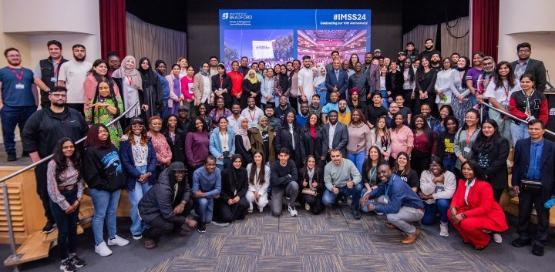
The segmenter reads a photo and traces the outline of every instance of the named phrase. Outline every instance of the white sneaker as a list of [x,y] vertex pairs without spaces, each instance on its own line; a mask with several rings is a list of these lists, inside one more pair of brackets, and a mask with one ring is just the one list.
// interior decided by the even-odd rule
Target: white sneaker
[[98,245],[95,246],[95,252],[101,256],[104,257],[108,256],[112,254],[112,252],[108,247],[104,241]]
[[252,207],[248,209],[248,213],[250,214],[253,213],[253,208]]
[[142,235],[132,235],[132,238],[135,240],[141,240],[142,239]]
[[211,223],[214,225],[222,227],[226,227],[230,225],[230,223],[228,222],[220,222],[212,221]]
[[299,214],[298,213],[295,208],[296,207],[293,207],[289,205],[288,206],[288,211],[291,217],[295,217]]
[[501,244],[503,240],[502,241],[502,237],[500,233],[494,233],[493,235],[493,239],[495,243]]
[[260,207],[258,208],[260,213],[263,213],[264,208],[262,207]]
[[125,246],[130,243],[129,242],[129,241],[123,238],[118,236],[119,235],[114,235],[116,236],[112,239],[109,239],[107,244],[111,246],[117,245],[118,246]]
[[307,203],[305,203],[304,207],[306,211],[310,211],[310,205]]
[[448,237],[449,236],[448,227],[448,223],[446,223],[440,222],[440,236],[444,237]]

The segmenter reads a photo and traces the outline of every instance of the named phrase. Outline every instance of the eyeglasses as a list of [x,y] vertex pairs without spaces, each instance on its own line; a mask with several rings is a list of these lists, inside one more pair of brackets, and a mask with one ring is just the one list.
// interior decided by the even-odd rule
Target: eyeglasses
[[50,95],[54,97],[67,97],[67,95],[62,93],[51,93]]

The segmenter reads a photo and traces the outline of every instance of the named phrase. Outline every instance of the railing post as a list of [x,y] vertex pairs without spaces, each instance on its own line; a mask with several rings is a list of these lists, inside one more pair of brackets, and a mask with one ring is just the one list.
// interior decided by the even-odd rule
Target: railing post
[[[10,245],[11,255],[6,259],[10,262],[16,262],[19,258],[16,249],[15,237],[14,236],[12,221],[10,208],[7,182],[4,182],[0,184],[0,188],[2,189],[3,199],[3,204],[6,216],[8,231],[8,237]],[[19,271],[17,265],[15,265],[13,271]]]

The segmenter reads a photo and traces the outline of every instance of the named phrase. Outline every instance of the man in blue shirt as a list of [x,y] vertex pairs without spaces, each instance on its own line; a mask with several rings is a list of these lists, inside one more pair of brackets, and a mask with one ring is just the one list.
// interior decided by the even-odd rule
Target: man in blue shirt
[[208,156],[203,167],[201,167],[194,171],[193,178],[192,190],[195,201],[195,208],[196,212],[199,216],[198,232],[203,233],[206,231],[206,224],[212,221],[214,203],[214,199],[219,197],[221,190],[221,176],[220,169],[216,168],[216,159],[211,155]]
[[[379,186],[374,190],[365,193],[361,200],[361,207],[364,212],[374,211],[378,213],[386,214],[389,227],[395,227],[402,231],[407,237],[400,242],[404,244],[411,244],[415,242],[421,232],[411,223],[420,222],[424,214],[424,205],[422,201],[406,182],[405,182],[397,175],[392,174],[391,169],[388,164],[381,164],[378,168],[378,177],[381,182]],[[379,198],[377,201],[372,200]]]
[[302,102],[300,108],[300,112],[297,114],[296,119],[296,124],[299,129],[301,129],[305,127],[308,121],[309,111],[309,107],[307,102]]
[[[532,244],[532,254],[539,256],[543,256],[544,252],[544,247],[548,241],[549,219],[550,210],[544,207],[545,202],[555,195],[554,169],[555,143],[543,138],[544,131],[544,124],[540,121],[536,119],[529,122],[528,125],[529,138],[519,140],[515,146],[515,154],[514,167],[512,173],[512,185],[514,192],[519,195],[518,238],[512,241],[512,245],[516,247],[522,247]],[[529,220],[533,207],[536,211],[538,224],[535,237],[532,239],[529,234]]]
[[18,49],[14,48],[9,48],[4,51],[4,55],[9,65],[0,69],[0,113],[2,128],[4,145],[8,161],[17,161],[15,139],[15,129],[17,125],[22,133],[26,120],[37,110],[37,99],[34,91],[33,84],[37,84],[42,90],[50,90],[45,84],[34,78],[32,70],[25,68],[21,66],[21,55]]

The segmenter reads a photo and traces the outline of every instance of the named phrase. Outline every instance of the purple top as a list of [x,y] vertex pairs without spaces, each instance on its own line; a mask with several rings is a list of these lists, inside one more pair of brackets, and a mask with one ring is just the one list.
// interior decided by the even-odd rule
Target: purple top
[[185,144],[185,149],[187,156],[187,160],[188,164],[192,167],[202,164],[207,157],[209,153],[209,134],[206,132],[199,132],[195,131],[193,132],[189,132],[186,137]]
[[175,77],[173,79],[173,93],[178,97],[180,97],[181,96],[180,79]]
[[480,76],[483,72],[483,70],[482,69],[478,69],[474,67],[473,67],[469,69],[466,76],[466,80],[472,80],[473,87],[476,88],[478,87],[477,83]]

